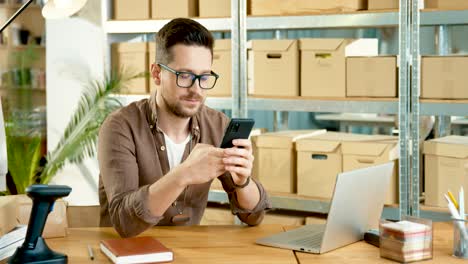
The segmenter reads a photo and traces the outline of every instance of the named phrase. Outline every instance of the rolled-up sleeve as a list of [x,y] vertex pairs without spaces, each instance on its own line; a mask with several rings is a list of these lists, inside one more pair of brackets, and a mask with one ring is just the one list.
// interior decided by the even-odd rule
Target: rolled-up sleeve
[[125,122],[111,114],[106,120],[100,128],[98,146],[98,158],[101,177],[108,201],[108,209],[112,225],[122,237],[127,237],[134,236],[142,232],[148,228],[157,224],[163,218],[154,216],[149,212],[148,199],[148,191],[149,185],[139,186],[139,170],[136,157],[135,146],[130,128],[125,126]]
[[223,187],[227,194],[230,202],[231,208],[232,213],[238,216],[241,221],[251,226],[260,224],[263,219],[265,214],[267,210],[271,209],[271,203],[265,190],[261,183],[255,179],[251,179],[256,185],[259,191],[260,197],[259,201],[255,207],[251,210],[243,209],[239,204],[237,197],[236,188],[233,184],[231,174],[227,173],[219,177],[219,179],[222,183]]

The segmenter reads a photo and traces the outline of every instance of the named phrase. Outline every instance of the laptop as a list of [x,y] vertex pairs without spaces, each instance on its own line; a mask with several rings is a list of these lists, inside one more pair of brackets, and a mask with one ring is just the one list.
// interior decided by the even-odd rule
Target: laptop
[[385,195],[389,185],[393,171],[394,163],[390,162],[381,165],[345,172],[338,174],[326,224],[318,225],[307,225],[300,228],[258,239],[256,243],[262,245],[288,249],[310,253],[321,254],[358,241],[362,240],[365,232],[373,228],[377,228],[380,219],[384,204]]

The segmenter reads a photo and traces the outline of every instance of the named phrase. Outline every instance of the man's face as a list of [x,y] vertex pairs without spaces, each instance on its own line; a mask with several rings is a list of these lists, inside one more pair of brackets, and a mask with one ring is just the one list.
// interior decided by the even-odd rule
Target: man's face
[[[158,96],[161,96],[168,110],[178,117],[186,118],[191,117],[198,113],[206,98],[206,91],[200,88],[198,79],[190,88],[182,88],[177,86],[176,81],[177,76],[173,73],[164,69],[161,69],[160,88],[158,92]],[[181,44],[178,44],[170,48],[174,59],[166,65],[177,71],[189,72],[200,75],[201,74],[208,74],[211,72],[212,58],[211,52],[208,48],[200,46],[189,46]]]

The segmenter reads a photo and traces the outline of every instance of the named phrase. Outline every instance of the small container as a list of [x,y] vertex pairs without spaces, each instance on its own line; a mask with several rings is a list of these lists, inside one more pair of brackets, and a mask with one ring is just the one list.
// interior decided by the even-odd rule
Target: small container
[[[453,219],[453,225],[454,233],[453,252],[453,256],[464,259],[468,259],[468,245],[467,226],[467,222],[466,220],[458,219]],[[464,229],[464,231],[461,230],[462,226]]]
[[432,259],[433,255],[433,236],[432,221],[424,219],[409,217],[405,217],[402,221],[396,222],[381,221],[379,226],[380,232],[380,256],[403,263]]

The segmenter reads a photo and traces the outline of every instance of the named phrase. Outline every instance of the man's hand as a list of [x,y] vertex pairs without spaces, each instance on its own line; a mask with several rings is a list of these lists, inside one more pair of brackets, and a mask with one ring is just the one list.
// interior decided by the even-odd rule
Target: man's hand
[[210,145],[200,143],[195,146],[190,154],[185,161],[181,164],[180,169],[187,170],[189,176],[186,180],[186,185],[199,184],[205,183],[225,173],[225,166],[223,162],[224,152],[223,154],[223,149],[217,148]]
[[254,158],[252,154],[252,146],[250,140],[246,139],[237,139],[233,141],[234,148],[229,148],[224,150],[224,156],[223,161],[225,166],[225,170],[230,172],[233,180],[235,184],[239,185],[243,185],[251,175],[253,164]]

